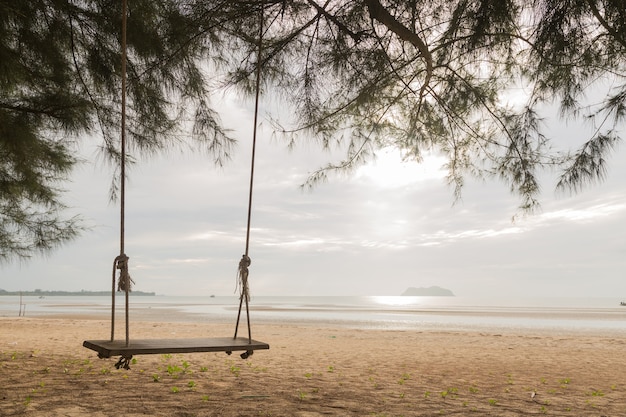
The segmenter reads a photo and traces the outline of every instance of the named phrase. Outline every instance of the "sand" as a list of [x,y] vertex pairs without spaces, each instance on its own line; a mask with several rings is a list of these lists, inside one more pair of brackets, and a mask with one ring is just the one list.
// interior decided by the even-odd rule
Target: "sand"
[[[107,339],[110,324],[105,320],[82,317],[67,318],[0,318],[0,416],[127,416],[131,417],[156,416],[433,416],[437,415],[500,416],[540,415],[563,416],[626,416],[626,340],[624,336],[519,332],[384,331],[345,329],[322,323],[303,325],[260,324],[253,328],[253,337],[272,345],[269,351],[258,351],[245,361],[235,354],[211,353],[136,356],[130,370],[115,370],[116,359],[98,359],[94,352],[82,347],[83,339]],[[179,338],[232,335],[233,326],[221,324],[134,322],[131,328],[131,337]]]

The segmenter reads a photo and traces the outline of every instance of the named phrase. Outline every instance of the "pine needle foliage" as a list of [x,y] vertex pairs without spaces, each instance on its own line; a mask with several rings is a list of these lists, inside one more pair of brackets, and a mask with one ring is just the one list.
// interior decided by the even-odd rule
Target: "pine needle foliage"
[[[324,147],[340,146],[347,151],[344,160],[324,166],[310,176],[308,186],[326,179],[330,172],[349,171],[372,158],[377,149],[395,146],[407,159],[420,160],[425,151],[438,152],[448,157],[448,179],[459,196],[466,176],[495,177],[507,183],[520,200],[520,208],[527,213],[539,208],[541,172],[549,171],[561,176],[556,188],[574,191],[605,176],[609,154],[621,139],[617,133],[624,119],[626,28],[626,2],[622,0],[339,0],[229,1],[225,15],[239,9],[237,20],[224,22],[222,30],[232,53],[219,52],[227,65],[230,84],[249,91],[256,61],[251,59],[256,39],[250,37],[250,31],[237,32],[236,27],[256,27],[261,6],[269,26],[264,35],[265,54],[261,62],[267,87],[294,105],[293,120],[276,118],[275,125],[293,144],[312,136]],[[558,102],[562,117],[588,120],[597,127],[596,134],[571,138],[570,150],[554,147],[554,138],[545,135],[541,109]],[[593,109],[584,103],[589,89],[602,83],[618,86],[606,94]],[[204,1],[202,7],[215,7],[220,1]]]
[[[38,252],[45,252],[77,236],[82,227],[77,217],[65,218],[61,186],[76,163],[76,147],[87,137],[102,137],[101,148],[114,166],[119,166],[121,35],[121,2],[110,0],[0,0],[0,262],[27,258]],[[209,86],[205,69],[211,29],[210,18],[199,24],[190,3],[165,0],[134,0],[129,2],[127,39],[128,43],[128,117],[127,132],[130,162],[139,154],[159,152],[189,143],[190,137],[211,155],[217,164],[223,164],[235,142],[221,126],[217,113],[211,107]]]
[[[312,138],[325,148],[339,147],[347,152],[344,159],[321,168],[310,176],[308,186],[326,179],[330,172],[348,172],[371,159],[380,148],[395,147],[408,159],[420,160],[427,151],[446,155],[449,181],[459,196],[466,176],[497,177],[508,184],[526,213],[538,209],[543,170],[557,171],[557,189],[576,191],[606,176],[609,154],[618,144],[626,113],[626,0],[209,0],[131,0],[128,17],[128,132],[131,156],[160,152],[187,144],[186,137],[203,145],[218,165],[226,161],[233,143],[209,100],[215,89],[233,89],[252,96],[255,89],[255,70],[262,65],[263,91],[291,104],[290,118],[274,114],[274,126],[293,144]],[[57,217],[63,208],[58,188],[76,162],[72,148],[87,134],[101,136],[103,150],[116,167],[119,158],[120,84],[120,0],[0,0],[0,260],[30,256],[33,250],[45,250],[76,235],[76,220]],[[559,149],[545,131],[541,110],[557,102],[563,117],[589,121],[597,130],[588,137],[572,137],[570,149]],[[586,94],[598,85],[611,86],[597,101],[593,107],[586,104]],[[262,57],[257,57],[260,12],[264,21]]]

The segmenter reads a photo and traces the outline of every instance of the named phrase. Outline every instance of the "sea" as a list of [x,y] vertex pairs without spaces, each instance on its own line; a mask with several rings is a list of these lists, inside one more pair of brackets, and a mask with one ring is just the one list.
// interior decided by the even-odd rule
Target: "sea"
[[[626,306],[620,306],[621,300],[612,298],[579,298],[557,297],[509,298],[383,296],[274,296],[255,296],[249,301],[249,316],[252,324],[322,325],[360,329],[423,331],[548,332],[553,334],[578,332],[626,337]],[[129,298],[129,316],[131,320],[154,321],[176,321],[225,323],[236,320],[241,303],[243,321],[246,317],[245,302],[236,296],[131,296]],[[0,317],[16,317],[22,313],[27,317],[100,317],[105,319],[110,316],[112,296],[79,296],[25,296],[20,300],[20,296],[0,296]],[[125,311],[125,297],[117,295],[116,300],[116,317],[124,316]]]

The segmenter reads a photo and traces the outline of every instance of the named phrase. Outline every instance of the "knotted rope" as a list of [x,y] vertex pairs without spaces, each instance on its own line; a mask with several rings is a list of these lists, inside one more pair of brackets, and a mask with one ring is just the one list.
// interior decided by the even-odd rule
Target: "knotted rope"
[[130,364],[132,360],[132,355],[128,356],[121,356],[119,360],[115,363],[115,368],[118,369],[122,368],[126,370],[130,370]]
[[121,291],[128,292],[132,291],[132,285],[134,282],[130,276],[128,270],[128,266],[129,256],[123,254],[116,257],[114,261],[113,271],[113,275],[115,275],[115,269],[119,269],[120,273],[118,281],[117,291]]
[[238,272],[237,287],[240,293],[240,297],[248,302],[250,301],[250,296],[248,282],[249,269],[248,268],[251,264],[251,258],[244,254],[241,259],[239,263]]

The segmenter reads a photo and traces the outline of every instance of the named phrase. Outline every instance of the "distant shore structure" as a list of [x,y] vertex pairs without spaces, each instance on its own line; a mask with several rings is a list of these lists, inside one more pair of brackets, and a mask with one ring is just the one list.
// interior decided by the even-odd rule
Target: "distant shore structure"
[[455,296],[451,290],[436,286],[432,286],[430,287],[410,287],[402,293],[402,296]]

